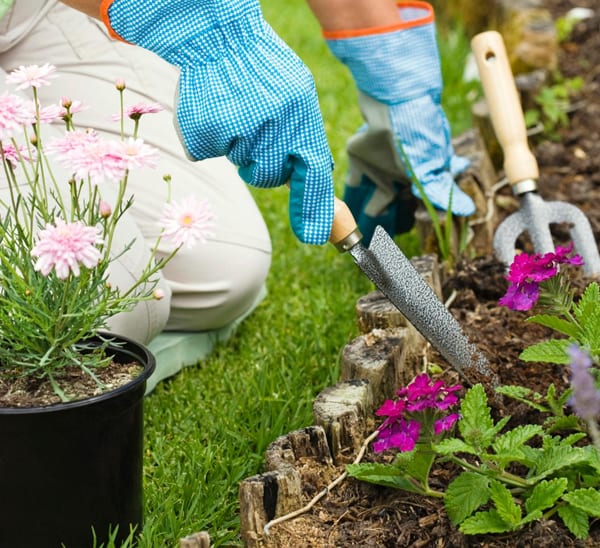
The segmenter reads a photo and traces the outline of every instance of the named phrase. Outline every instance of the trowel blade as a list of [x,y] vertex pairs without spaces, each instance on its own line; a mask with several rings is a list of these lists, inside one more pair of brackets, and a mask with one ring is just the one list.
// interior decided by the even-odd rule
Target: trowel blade
[[382,227],[378,225],[368,249],[361,244],[355,245],[349,251],[358,266],[376,286],[398,309],[407,319],[442,355],[455,369],[469,380],[473,381],[473,375],[466,372],[473,367],[479,374],[489,378],[494,377],[488,366],[488,361],[467,338],[456,320],[388,234]]

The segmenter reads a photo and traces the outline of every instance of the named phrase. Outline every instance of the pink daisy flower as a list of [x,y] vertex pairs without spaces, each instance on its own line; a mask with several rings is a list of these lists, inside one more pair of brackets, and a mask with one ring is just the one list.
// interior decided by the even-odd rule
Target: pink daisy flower
[[[40,123],[51,123],[61,118],[61,107],[57,105],[50,105],[45,107],[40,107],[39,112],[39,119]],[[37,114],[35,104],[32,100],[27,105],[30,110],[31,116],[34,120]]]
[[177,247],[183,246],[190,248],[197,242],[205,243],[209,237],[215,235],[212,231],[214,224],[214,214],[207,199],[199,200],[193,196],[189,196],[179,204],[177,203],[170,203],[166,204],[161,218],[159,221],[159,226],[164,229],[162,234],[164,238],[172,243]]
[[115,147],[115,151],[126,163],[128,169],[135,168],[141,168],[146,167],[155,168],[158,164],[159,157],[158,150],[151,146],[144,143],[142,139],[135,139],[131,137],[126,140],[118,142]]
[[35,65],[24,66],[22,65],[17,69],[13,70],[6,78],[7,83],[17,85],[16,89],[25,89],[31,87],[38,88],[43,86],[50,85],[50,79],[55,78],[56,67],[48,63],[41,66]]
[[2,143],[2,152],[4,159],[10,163],[13,169],[17,168],[21,161],[31,162],[32,160],[28,153],[27,149],[23,146],[19,144],[18,150],[14,145],[10,143]]
[[98,134],[93,130],[81,131],[83,130],[75,130],[73,131],[67,131],[63,137],[57,138],[48,143],[45,148],[48,153],[56,153],[63,156],[95,142],[99,140]]
[[23,125],[28,125],[34,122],[34,118],[26,104],[19,96],[6,93],[0,95],[0,141],[12,137],[14,133],[18,130],[20,131]]
[[72,172],[77,180],[89,177],[93,183],[98,183],[106,179],[113,181],[119,181],[124,177],[127,169],[127,162],[123,157],[116,142],[103,140],[94,132],[68,131],[65,136],[51,142],[47,148],[48,152],[58,153],[60,162]]
[[[124,116],[130,118],[134,120],[138,120],[141,116],[145,114],[156,113],[160,112],[164,110],[163,106],[157,103],[139,103],[125,109],[124,110]],[[121,114],[117,113],[110,118],[115,121],[119,121],[121,118]]]
[[80,273],[80,265],[90,268],[96,267],[102,255],[96,245],[102,243],[98,227],[87,226],[80,221],[66,223],[57,217],[54,225],[48,223],[45,229],[40,232],[38,242],[31,251],[31,255],[38,258],[34,268],[46,276],[54,269],[58,278],[66,279],[71,272],[77,277]]

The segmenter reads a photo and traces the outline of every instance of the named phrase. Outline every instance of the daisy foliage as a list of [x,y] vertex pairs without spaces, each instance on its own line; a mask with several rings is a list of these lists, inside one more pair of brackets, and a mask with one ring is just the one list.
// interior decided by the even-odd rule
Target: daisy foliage
[[[102,346],[93,352],[81,352],[81,342],[104,331],[110,316],[130,310],[141,301],[162,298],[164,293],[156,287],[158,272],[183,246],[187,248],[212,236],[214,217],[209,202],[191,195],[183,204],[167,202],[159,221],[160,235],[149,251],[150,258],[139,278],[131,287],[115,287],[109,282],[110,265],[130,249],[134,242],[117,243],[114,232],[134,200],[127,188],[130,171],[158,166],[159,153],[138,135],[141,117],[161,111],[160,104],[124,106],[125,82],[117,79],[116,90],[120,97],[119,138],[108,139],[91,128],[78,128],[76,114],[88,107],[75,99],[63,96],[53,105],[40,105],[37,90],[50,84],[57,75],[53,64],[20,66],[7,76],[6,83],[15,87],[15,93],[0,94],[0,156],[7,188],[0,194],[0,339],[0,374],[8,378],[26,376],[49,380],[59,395],[65,399],[57,383],[65,367],[75,365],[94,378],[93,368],[106,363]],[[65,131],[56,138],[46,137],[45,130],[50,124],[61,124]],[[157,251],[161,240],[169,244],[170,254],[161,256]],[[155,184],[167,184],[170,196],[171,176],[163,176]],[[125,120],[134,125],[130,135],[125,132]],[[57,177],[58,168],[68,176]]]

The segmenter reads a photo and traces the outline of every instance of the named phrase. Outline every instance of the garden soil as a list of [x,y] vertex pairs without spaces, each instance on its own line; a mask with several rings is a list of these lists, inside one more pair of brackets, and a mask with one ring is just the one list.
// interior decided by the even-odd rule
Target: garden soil
[[[441,548],[478,547],[600,547],[600,522],[592,523],[590,540],[577,541],[565,528],[559,518],[552,518],[532,524],[517,533],[468,537],[462,534],[450,523],[440,501],[346,479],[310,511],[300,517],[273,527],[270,537],[278,546],[327,547],[436,547]],[[581,76],[586,83],[575,99],[576,109],[571,113],[569,126],[560,130],[558,140],[531,142],[540,166],[540,194],[544,199],[570,202],[583,210],[591,222],[596,240],[600,242],[600,2],[551,1],[543,2],[557,17],[576,6],[592,7],[598,15],[577,25],[569,41],[561,45],[559,56],[560,71],[567,78]],[[552,382],[560,389],[567,387],[568,373],[565,367],[520,361],[518,356],[524,348],[553,334],[544,327],[525,323],[528,313],[516,313],[496,304],[505,290],[504,267],[491,257],[480,257],[460,264],[445,284],[445,294],[456,289],[456,298],[450,308],[467,335],[489,359],[502,384],[525,386],[544,393]],[[342,472],[344,468],[318,469],[307,464],[303,474],[307,501]],[[514,405],[495,412],[499,415],[510,414],[512,426],[539,419],[539,414],[533,415],[525,405]],[[434,472],[431,487],[443,490],[456,470],[443,468]],[[569,236],[565,227],[553,226],[557,241],[567,243]],[[432,351],[428,360],[444,366],[444,359]],[[581,288],[589,281],[578,275],[573,281],[574,287]],[[450,374],[450,381],[459,381]],[[367,453],[365,460],[374,458]]]

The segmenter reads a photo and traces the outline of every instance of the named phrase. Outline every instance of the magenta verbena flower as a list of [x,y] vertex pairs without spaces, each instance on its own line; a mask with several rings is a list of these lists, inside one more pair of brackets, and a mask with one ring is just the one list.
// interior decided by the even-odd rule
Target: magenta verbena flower
[[99,227],[86,226],[81,220],[69,224],[57,218],[54,225],[48,223],[45,228],[40,232],[37,243],[31,251],[31,255],[38,258],[33,268],[46,276],[54,269],[58,278],[65,279],[72,273],[78,277],[80,273],[80,265],[90,268],[95,267],[102,257],[97,245],[102,243]]
[[402,452],[410,451],[414,449],[418,440],[421,427],[421,424],[415,420],[408,420],[400,419],[386,423],[380,428],[378,439],[373,445],[374,452],[381,452],[390,449],[397,449]]
[[190,196],[179,203],[175,202],[167,203],[163,209],[163,213],[159,221],[159,225],[163,230],[162,236],[176,247],[184,246],[190,248],[197,242],[205,242],[214,235],[213,230],[215,217],[207,199],[198,200],[195,196]]
[[380,408],[376,411],[376,415],[386,417],[379,429],[377,440],[373,445],[374,451],[379,452],[393,448],[402,451],[410,451],[415,447],[422,429],[426,423],[436,436],[451,428],[460,417],[456,412],[445,416],[441,413],[458,403],[457,391],[461,389],[460,385],[448,386],[441,380],[434,381],[426,374],[420,374],[408,385],[398,390],[396,400],[386,400]]
[[460,416],[458,413],[453,413],[434,421],[434,433],[437,435],[443,432],[443,431],[447,431],[451,429],[454,424],[459,420]]
[[572,395],[569,402],[575,413],[580,417],[586,420],[595,420],[600,414],[600,392],[596,386],[594,377],[590,372],[592,361],[589,355],[578,347],[575,343],[569,347],[568,351],[570,358],[571,375],[570,382],[572,390]]
[[559,264],[569,264],[573,266],[583,266],[583,258],[577,254],[570,256],[573,248],[572,242],[568,247],[557,246],[556,251],[544,254],[533,254],[521,253],[515,256],[506,278],[510,283],[506,293],[499,301],[500,306],[506,306],[511,309],[523,311],[530,310],[538,301],[540,294],[539,284],[557,275]]
[[434,381],[426,374],[420,374],[407,387],[397,390],[398,397],[404,400],[407,411],[421,411],[428,408],[444,410],[453,405],[458,401],[457,396],[453,393],[461,389],[461,385],[450,386],[446,386],[442,380]]

